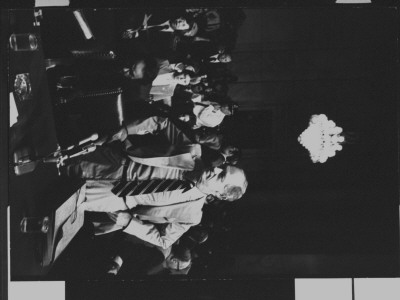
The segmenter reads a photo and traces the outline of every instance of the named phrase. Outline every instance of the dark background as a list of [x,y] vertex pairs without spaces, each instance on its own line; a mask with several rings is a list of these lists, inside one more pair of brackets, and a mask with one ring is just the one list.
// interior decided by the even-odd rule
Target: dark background
[[[329,211],[330,219],[322,216],[318,227],[321,232],[328,229],[347,239],[358,231],[340,229],[345,223],[352,222],[360,227],[359,234],[367,222],[380,237],[384,231],[379,222],[386,218],[377,217],[373,219],[362,213],[369,205],[375,206],[383,213],[396,205],[396,150],[397,140],[396,117],[396,36],[397,12],[379,9],[276,9],[267,11],[246,10],[247,19],[241,29],[231,68],[239,77],[239,82],[230,86],[230,93],[241,109],[237,117],[235,134],[245,150],[243,166],[247,171],[250,183],[247,201],[241,201],[242,205],[266,205],[275,198],[289,214],[286,218],[279,214],[283,225],[293,218],[287,209],[297,213],[303,224],[311,219],[301,217],[302,212],[293,207],[312,205],[316,216]],[[318,113],[324,113],[346,131],[359,133],[359,143],[345,145],[343,150],[324,164],[313,164],[308,157],[308,153],[297,141],[297,137],[308,125],[309,116]],[[390,244],[388,239],[388,244],[376,243],[367,243],[356,249],[356,245],[339,246],[342,250],[355,251],[382,248],[387,248]],[[301,231],[301,224],[291,227]],[[332,251],[341,251],[335,246]],[[281,201],[284,192],[286,200]],[[290,203],[291,210],[284,202]],[[270,208],[262,211],[267,214]]]
[[[245,10],[247,18],[239,32],[239,37],[230,68],[239,78],[237,83],[230,85],[230,96],[240,104],[240,111],[232,121],[235,125],[233,135],[244,150],[242,165],[248,176],[250,188],[242,200],[237,202],[232,217],[233,228],[223,241],[228,244],[234,263],[219,272],[239,274],[294,274],[299,277],[308,274],[367,274],[371,271],[374,275],[395,274],[398,267],[398,189],[397,166],[397,88],[396,66],[398,51],[396,44],[398,12],[390,9],[298,8],[294,9]],[[297,138],[307,126],[311,115],[324,113],[346,131],[358,133],[357,144],[344,144],[343,150],[323,164],[313,164],[304,148],[297,142]]]

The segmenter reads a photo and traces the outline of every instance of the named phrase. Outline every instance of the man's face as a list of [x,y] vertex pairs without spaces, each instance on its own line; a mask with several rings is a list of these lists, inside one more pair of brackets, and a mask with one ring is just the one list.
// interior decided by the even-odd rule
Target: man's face
[[228,63],[232,61],[232,59],[230,55],[228,54],[220,54],[218,58],[220,62],[224,63]]
[[232,115],[232,112],[229,106],[230,105],[225,105],[221,106],[221,112],[224,113],[224,114],[229,116]]
[[178,84],[183,85],[189,85],[190,81],[190,76],[186,74],[177,74],[179,75],[175,76],[175,80],[176,80]]
[[208,170],[203,173],[200,180],[198,181],[197,186],[203,193],[214,195],[220,199],[224,199],[223,194],[225,194],[225,189],[226,185],[243,187],[244,183],[246,180],[245,176],[242,170],[238,168],[231,166],[227,166],[225,169],[215,168],[212,170]]
[[139,61],[132,66],[132,73],[134,78],[137,79],[142,79],[144,76],[144,72],[146,65],[144,61],[142,60],[140,61]]
[[171,26],[173,30],[188,30],[190,26],[189,25],[186,19],[182,17],[176,19],[171,22]]

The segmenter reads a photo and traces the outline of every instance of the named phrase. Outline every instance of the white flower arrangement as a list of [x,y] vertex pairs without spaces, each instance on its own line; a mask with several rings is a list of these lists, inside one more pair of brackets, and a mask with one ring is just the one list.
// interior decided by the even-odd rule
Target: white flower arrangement
[[298,138],[299,143],[303,146],[309,151],[311,160],[315,163],[325,163],[329,157],[333,157],[336,155],[336,151],[342,150],[342,145],[340,144],[345,141],[344,137],[339,134],[344,130],[340,127],[337,127],[335,123],[331,119],[330,121],[324,113],[319,115],[313,115],[311,116],[308,128],[304,131],[302,133]]

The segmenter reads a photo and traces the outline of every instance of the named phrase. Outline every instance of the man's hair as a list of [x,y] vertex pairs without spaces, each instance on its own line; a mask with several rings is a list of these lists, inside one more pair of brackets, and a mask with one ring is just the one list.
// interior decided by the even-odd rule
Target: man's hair
[[172,256],[182,263],[184,263],[188,265],[184,268],[180,268],[181,266],[182,265],[178,264],[178,269],[170,268],[168,267],[169,271],[170,269],[171,274],[187,274],[190,269],[191,269],[192,261],[192,254],[190,248],[185,245],[185,244],[181,243],[177,243],[172,246]]
[[[239,199],[243,196],[244,192],[242,188],[238,186],[228,185],[226,185],[224,194],[220,197],[222,197],[222,200],[234,201]],[[247,187],[247,184],[246,185]]]
[[186,21],[189,26],[189,28],[184,30],[175,30],[175,33],[178,33],[184,35],[189,33],[194,29],[195,23],[197,27],[197,25],[193,17],[189,14],[184,14],[184,15],[173,18],[170,20],[174,21],[181,18],[186,20]]
[[204,94],[204,92],[206,88],[206,86],[202,83],[197,83],[199,84],[192,85],[191,88],[192,89],[196,87],[202,88],[201,89],[200,94]]
[[228,157],[227,158],[227,163],[234,165],[240,160],[242,156],[242,152],[240,148],[239,147],[235,147],[236,149],[232,151],[232,155]]
[[143,77],[141,80],[144,84],[150,83],[155,79],[158,73],[159,69],[158,63],[157,63],[156,59],[150,56],[146,55],[129,55],[123,59],[123,64],[127,67],[131,68],[134,65],[141,61],[143,61],[145,65],[143,72]]
[[229,112],[231,116],[237,112],[239,106],[238,106],[236,102],[233,101],[228,98],[227,98],[223,100],[218,102],[216,102],[220,104],[216,106],[215,105],[213,106],[217,109],[220,109],[225,115],[226,113],[224,112]]
[[159,67],[157,61],[152,57],[146,57],[144,58],[145,66],[144,75],[142,81],[145,83],[151,83],[156,78],[159,71]]
[[172,250],[174,257],[184,262],[188,262],[191,261],[192,257],[190,249],[186,245],[185,243],[177,243],[179,244],[174,244]]

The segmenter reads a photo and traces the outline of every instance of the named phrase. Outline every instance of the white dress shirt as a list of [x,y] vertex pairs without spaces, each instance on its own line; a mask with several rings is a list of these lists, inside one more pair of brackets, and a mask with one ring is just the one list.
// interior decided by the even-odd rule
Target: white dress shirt
[[[135,211],[131,221],[124,231],[137,237],[143,240],[165,249],[169,247],[192,226],[199,224],[202,216],[202,208],[205,202],[206,196],[196,186],[185,192],[181,190],[167,192],[155,193],[131,196],[127,196],[125,201],[111,192],[115,184],[110,181],[91,181],[87,181],[86,201],[80,205],[79,210],[84,211],[108,212],[125,211],[139,206]],[[123,228],[113,224],[105,228],[103,232],[96,232],[100,234],[122,229]],[[155,225],[157,223],[168,223],[162,236]]]
[[223,120],[225,116],[226,115],[220,111],[222,110],[216,109],[215,109],[213,105],[204,106],[200,105],[195,105],[193,109],[193,112],[196,117],[196,125],[199,127],[203,126],[208,127],[215,127],[219,125]]
[[[79,206],[80,211],[110,212],[125,211],[138,207],[134,213],[131,221],[124,231],[130,234],[134,235],[143,240],[165,249],[169,247],[183,234],[191,227],[200,223],[202,215],[202,209],[207,195],[201,192],[196,186],[187,191],[179,190],[172,191],[129,196],[122,198],[115,195],[112,190],[118,181],[106,180],[87,180],[86,201]],[[197,174],[201,161],[197,155],[202,153],[199,145],[194,145],[193,150],[189,153],[190,159],[193,163],[193,167],[182,168],[148,165],[141,164],[138,159],[129,163],[127,174],[129,180],[174,179],[199,178],[193,174]],[[122,227],[112,224],[99,224],[97,234],[101,234],[121,229]],[[159,223],[168,223],[162,236],[154,224]],[[152,160],[156,165],[157,159],[150,158],[146,161]],[[186,176],[184,172],[188,172]]]

